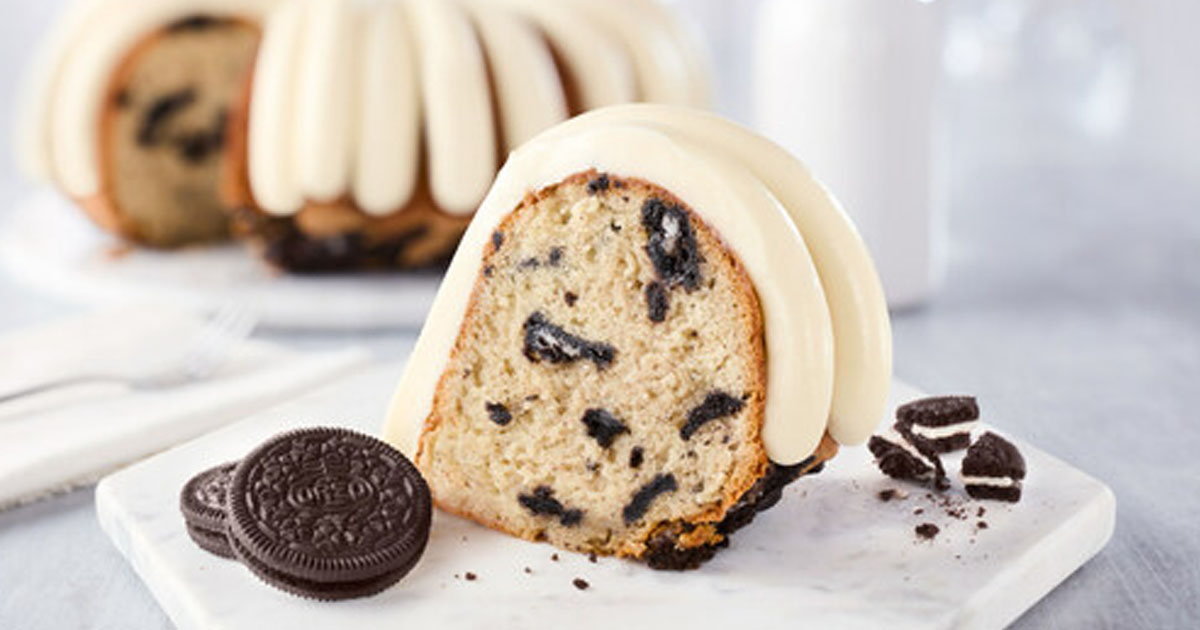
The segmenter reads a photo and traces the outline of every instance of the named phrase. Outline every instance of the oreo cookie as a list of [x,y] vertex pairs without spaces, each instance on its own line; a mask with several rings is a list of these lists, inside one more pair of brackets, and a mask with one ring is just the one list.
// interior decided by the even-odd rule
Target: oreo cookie
[[199,548],[219,557],[232,560],[237,560],[227,535],[224,531],[208,530],[188,524],[186,528],[188,535]]
[[1026,467],[1024,459],[1015,445],[994,433],[986,432],[972,444],[962,462],[962,478],[967,492],[972,498],[1017,502],[1021,499],[1022,483],[1026,474]]
[[914,435],[898,424],[893,430],[883,435],[872,436],[868,443],[868,448],[875,457],[876,464],[884,474],[895,479],[920,483],[928,483],[940,491],[948,489],[950,485],[937,450],[929,441]]
[[233,552],[227,537],[227,521],[226,498],[237,463],[232,462],[201,472],[186,483],[181,493],[179,505],[187,526],[188,534],[201,549],[225,558],[233,558]]
[[970,396],[940,396],[921,399],[899,406],[896,411],[897,425],[926,440],[940,453],[950,452],[968,448],[972,432],[978,424],[979,408],[975,398]]
[[400,452],[376,438],[344,429],[320,428],[294,431],[273,438],[248,455],[234,472],[227,499],[229,538],[235,556],[263,581],[292,594],[318,600],[340,600],[376,594],[395,584],[414,567],[424,550],[429,535],[432,507],[429,489],[416,468]]

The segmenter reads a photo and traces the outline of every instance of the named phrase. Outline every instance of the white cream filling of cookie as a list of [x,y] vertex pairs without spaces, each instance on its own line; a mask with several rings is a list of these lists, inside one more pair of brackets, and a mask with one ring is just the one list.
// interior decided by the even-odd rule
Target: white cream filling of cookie
[[890,443],[894,444],[919,461],[929,468],[931,473],[936,470],[936,464],[933,460],[922,453],[914,446],[902,435],[893,429],[888,429],[890,430],[881,437]]
[[930,427],[914,424],[911,427],[911,431],[918,436],[933,440],[947,438],[961,434],[968,434],[974,431],[978,425],[978,421],[969,421],[971,422],[953,424],[941,427]]
[[[795,464],[812,454],[827,428],[860,441],[871,433],[882,415],[890,374],[890,330],[877,276],[856,232],[841,211],[803,166],[766,140],[718,118],[676,108],[643,105],[611,108],[561,124],[513,154],[475,217],[451,265],[395,395],[384,436],[409,456],[415,455],[421,428],[431,409],[435,389],[460,328],[486,246],[495,227],[528,193],[590,168],[620,176],[645,178],[675,194],[715,228],[741,259],[757,289],[764,313],[768,353],[768,390],[763,439],[769,458],[780,464]],[[830,311],[839,314],[846,355],[842,368],[854,381],[850,388],[871,399],[831,413],[834,402],[834,331]],[[808,253],[810,248],[827,253],[831,244],[847,250],[826,260],[825,273],[819,273]],[[808,246],[797,225],[808,224],[816,236],[834,239],[822,247]],[[829,300],[822,286],[839,287],[840,301]],[[788,270],[786,282],[780,281],[780,269]],[[772,195],[776,188],[788,194]]]
[[1011,488],[1020,486],[1020,481],[1007,477],[962,476],[963,485],[973,485],[994,487],[1001,488]]

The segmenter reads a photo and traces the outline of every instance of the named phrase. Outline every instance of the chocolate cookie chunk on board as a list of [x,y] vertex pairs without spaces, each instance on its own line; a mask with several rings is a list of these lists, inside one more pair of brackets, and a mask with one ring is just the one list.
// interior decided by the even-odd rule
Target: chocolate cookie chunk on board
[[897,424],[929,442],[938,452],[943,453],[964,449],[969,446],[972,432],[978,424],[979,408],[975,398],[970,396],[937,396],[925,398],[907,403],[897,408],[896,414]]
[[1022,483],[1026,474],[1026,467],[1024,459],[1014,444],[993,433],[987,432],[972,444],[962,462],[962,479],[967,492],[972,498],[1017,502],[1021,499]]
[[180,509],[184,518],[189,536],[201,549],[225,558],[233,558],[234,554],[227,538],[227,521],[226,498],[237,462],[232,462],[215,467],[198,474],[186,483],[180,494]]
[[937,451],[930,442],[914,435],[898,424],[892,430],[882,435],[872,436],[868,443],[868,448],[874,456],[877,465],[884,474],[895,479],[920,483],[931,483],[936,490],[944,490],[949,488],[949,483],[945,474],[944,468]]
[[420,559],[429,535],[432,506],[427,485],[413,465],[400,452],[372,437],[343,429],[321,428],[299,430],[274,437],[247,456],[235,471],[228,500],[230,540],[239,559],[263,581],[294,595],[321,600],[335,600],[366,596],[383,591],[404,577]]

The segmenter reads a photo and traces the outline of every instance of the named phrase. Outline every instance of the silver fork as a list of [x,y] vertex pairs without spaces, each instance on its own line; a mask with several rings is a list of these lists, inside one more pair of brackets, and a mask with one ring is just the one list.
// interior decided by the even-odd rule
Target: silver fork
[[13,392],[0,395],[0,404],[61,388],[85,384],[106,382],[123,384],[135,390],[155,390],[176,387],[208,378],[222,365],[235,345],[249,336],[255,327],[256,319],[253,309],[230,303],[222,306],[182,353],[158,363],[130,373],[101,373],[85,374],[59,379]]

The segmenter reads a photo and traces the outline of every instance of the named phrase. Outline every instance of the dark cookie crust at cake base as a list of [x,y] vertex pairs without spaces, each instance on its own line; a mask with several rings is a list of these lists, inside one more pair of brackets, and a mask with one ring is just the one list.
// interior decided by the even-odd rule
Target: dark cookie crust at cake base
[[456,220],[444,215],[422,223],[415,215],[401,219],[391,217],[369,218],[351,205],[335,207],[309,208],[303,211],[312,214],[327,214],[357,218],[344,222],[354,227],[321,235],[310,234],[304,228],[300,219],[288,217],[270,217],[258,211],[244,208],[232,212],[233,229],[235,234],[247,240],[257,249],[264,260],[273,266],[293,273],[306,274],[334,273],[355,270],[439,269],[446,265],[465,228],[466,222]]
[[[658,532],[648,540],[644,559],[652,569],[680,571],[696,569],[714,557],[718,551],[729,546],[730,535],[753,522],[757,515],[775,506],[781,498],[785,488],[802,477],[822,473],[825,463],[836,453],[837,447],[827,435],[815,455],[793,466],[786,466],[770,463],[766,472],[726,513],[724,518],[715,526],[722,539],[718,542],[692,547],[679,546],[679,533],[666,529]],[[695,525],[683,525],[684,533],[694,530]]]

